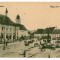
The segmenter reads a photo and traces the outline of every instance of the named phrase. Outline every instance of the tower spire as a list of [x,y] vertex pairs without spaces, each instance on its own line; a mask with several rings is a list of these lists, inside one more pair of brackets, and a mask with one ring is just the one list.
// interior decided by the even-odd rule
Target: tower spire
[[6,9],[5,14],[7,17],[8,12],[7,8]]

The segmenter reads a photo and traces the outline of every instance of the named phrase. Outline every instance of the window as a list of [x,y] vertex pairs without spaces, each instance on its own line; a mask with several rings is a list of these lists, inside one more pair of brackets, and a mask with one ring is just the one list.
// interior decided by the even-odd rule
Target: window
[[10,34],[10,38],[11,40],[11,36]]
[[2,31],[4,29],[2,26]]
[[10,30],[11,32],[11,27]]
[[1,34],[1,38],[4,38],[4,34],[2,32]]

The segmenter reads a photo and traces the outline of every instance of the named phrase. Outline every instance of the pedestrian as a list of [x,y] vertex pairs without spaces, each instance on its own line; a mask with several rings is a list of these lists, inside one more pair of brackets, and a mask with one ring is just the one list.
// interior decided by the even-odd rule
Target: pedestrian
[[6,45],[7,47],[7,43],[8,43],[6,38],[5,42],[6,40]]
[[44,50],[46,50],[46,44],[44,44]]
[[5,38],[4,40],[3,38],[4,42],[3,50],[5,50]]
[[25,50],[23,54],[24,56],[25,58],[26,56],[26,52]]
[[50,54],[48,54],[48,58],[50,58]]

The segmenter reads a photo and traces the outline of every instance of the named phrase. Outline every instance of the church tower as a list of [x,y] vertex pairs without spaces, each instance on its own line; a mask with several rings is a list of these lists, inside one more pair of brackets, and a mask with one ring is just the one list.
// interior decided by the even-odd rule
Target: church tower
[[20,18],[19,13],[16,17],[16,23],[18,24],[22,23],[20,21]]
[[6,7],[5,15],[7,16],[8,15],[8,11]]

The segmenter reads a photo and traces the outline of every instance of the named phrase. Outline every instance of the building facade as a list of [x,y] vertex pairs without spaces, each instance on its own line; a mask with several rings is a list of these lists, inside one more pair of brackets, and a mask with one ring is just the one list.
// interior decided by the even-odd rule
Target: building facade
[[[40,38],[44,36],[48,36],[48,34],[38,34],[34,34],[34,37],[39,37]],[[60,34],[49,34],[51,36],[51,40],[53,38],[60,37]]]
[[19,30],[19,37],[24,36],[28,37],[29,35],[27,30]]
[[[5,15],[0,14],[0,41],[3,41],[4,40],[14,41],[19,39],[21,35],[23,34],[23,35],[27,35],[28,34],[27,31],[25,31],[26,29],[24,25],[20,24],[20,21],[19,21],[20,20],[20,16],[18,15],[16,16],[16,23],[13,22],[13,21],[8,17],[8,11],[6,7]],[[23,29],[24,28],[24,29]],[[24,33],[24,34],[23,33]]]

